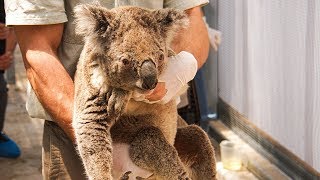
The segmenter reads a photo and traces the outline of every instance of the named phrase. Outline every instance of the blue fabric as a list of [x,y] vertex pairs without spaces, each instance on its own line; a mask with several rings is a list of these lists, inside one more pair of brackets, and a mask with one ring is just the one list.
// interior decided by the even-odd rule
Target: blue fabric
[[16,143],[12,140],[6,135],[4,133],[0,132],[0,157],[11,158],[15,158],[19,157],[21,153],[19,148]]

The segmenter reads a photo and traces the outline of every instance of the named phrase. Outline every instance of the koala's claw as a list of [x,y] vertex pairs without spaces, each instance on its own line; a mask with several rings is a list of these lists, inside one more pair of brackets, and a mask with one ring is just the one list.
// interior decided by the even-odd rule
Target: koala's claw
[[123,112],[129,99],[129,92],[121,89],[115,88],[113,89],[111,89],[107,94],[108,102],[107,111],[109,116],[112,117],[119,117]]
[[156,178],[155,179],[154,175],[149,176],[151,177],[143,178],[138,176],[137,175],[136,180],[155,180]]
[[180,180],[192,180],[187,176],[189,175],[185,172],[184,172],[177,178]]
[[133,173],[130,171],[126,172],[120,179],[121,180],[129,180],[129,174]]
[[176,54],[170,47],[168,50],[168,57],[175,56]]

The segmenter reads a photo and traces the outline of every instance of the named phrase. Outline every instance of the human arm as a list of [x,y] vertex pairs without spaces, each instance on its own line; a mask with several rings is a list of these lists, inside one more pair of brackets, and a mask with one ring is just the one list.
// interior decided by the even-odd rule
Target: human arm
[[[191,54],[188,58],[191,59],[192,54],[197,62],[198,70],[204,64],[208,56],[209,50],[209,41],[208,32],[205,24],[202,18],[203,14],[200,6],[198,6],[193,8],[185,10],[186,13],[189,18],[189,26],[185,29],[183,29],[176,34],[178,34],[173,41],[171,47],[176,53],[183,51],[185,51]],[[163,99],[168,92],[163,82],[160,82],[152,93],[146,96],[146,99],[150,101],[157,101]],[[177,88],[172,91],[179,91],[179,89]],[[189,73],[187,72],[179,72],[182,73]],[[172,75],[173,79],[175,77]],[[193,76],[196,74],[192,75]],[[175,93],[170,93],[173,94]]]
[[72,79],[60,62],[57,54],[57,50],[61,40],[63,29],[63,24],[54,24],[52,25],[20,25],[14,26],[14,28],[21,51],[29,82],[30,82],[33,89],[39,100],[45,109],[59,126],[63,129],[72,140],[74,140],[74,134],[72,126],[72,120],[74,85]]
[[15,34],[13,28],[8,28],[9,30],[8,37],[7,35],[6,42],[6,52],[10,52],[12,55],[14,51],[17,43]]
[[189,18],[189,26],[185,29],[183,29],[177,33],[177,35],[174,39],[172,43],[172,49],[177,53],[181,52],[182,51],[186,51],[190,53],[194,56],[198,63],[198,69],[200,69],[207,59],[209,51],[209,41],[208,32],[204,21],[203,20],[203,14],[200,6],[198,6],[193,8],[185,10],[186,13]]
[[2,40],[7,38],[9,34],[9,28],[6,27],[4,23],[0,23],[0,39]]

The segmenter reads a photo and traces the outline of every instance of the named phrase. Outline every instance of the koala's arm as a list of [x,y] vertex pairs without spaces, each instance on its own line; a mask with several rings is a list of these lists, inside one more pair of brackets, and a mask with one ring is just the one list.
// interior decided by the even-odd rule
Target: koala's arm
[[74,140],[74,135],[71,121],[72,119],[74,92],[74,85],[72,80],[65,69],[60,62],[57,55],[57,49],[61,41],[63,29],[63,24],[56,24],[54,25],[43,25],[21,26],[14,26],[14,28],[21,51],[27,74],[27,76],[39,100],[46,110],[60,127],[65,131],[72,140]]
[[185,10],[188,16],[190,21],[189,26],[185,29],[181,30],[174,39],[171,45],[173,50],[177,53],[182,52],[180,51],[185,51],[189,52],[194,55],[194,56],[198,62],[198,68],[200,68],[205,62],[208,56],[209,50],[209,41],[208,32],[205,24],[202,18],[203,14],[200,6],[189,9]]

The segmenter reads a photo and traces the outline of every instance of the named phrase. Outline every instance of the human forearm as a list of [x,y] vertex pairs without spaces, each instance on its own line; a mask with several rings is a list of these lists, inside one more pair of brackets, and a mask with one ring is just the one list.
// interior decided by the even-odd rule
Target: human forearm
[[25,63],[27,75],[32,87],[38,98],[41,103],[45,109],[59,126],[65,131],[72,140],[74,140],[74,135],[72,127],[73,98],[73,93],[74,88],[72,80],[63,67],[54,56],[51,55],[44,52],[34,51],[30,50],[26,52],[26,58]]
[[190,20],[189,26],[185,29],[181,30],[173,41],[172,43],[172,47],[175,52],[187,51],[194,55],[194,56],[198,63],[198,68],[202,67],[202,66],[205,62],[208,56],[209,48],[209,39],[207,29],[205,24],[202,18],[203,14],[200,7],[196,7],[185,11],[186,12]]
[[74,135],[72,127],[72,119],[74,86],[71,78],[60,62],[57,56],[57,49],[60,43],[63,25],[40,26],[14,26],[15,30],[23,58],[28,78],[39,100],[45,109],[55,121],[69,136],[74,141]]
[[11,52],[13,53],[15,49],[17,41],[16,43],[16,37],[14,32],[12,28],[10,28],[8,36],[6,40],[6,52]]

